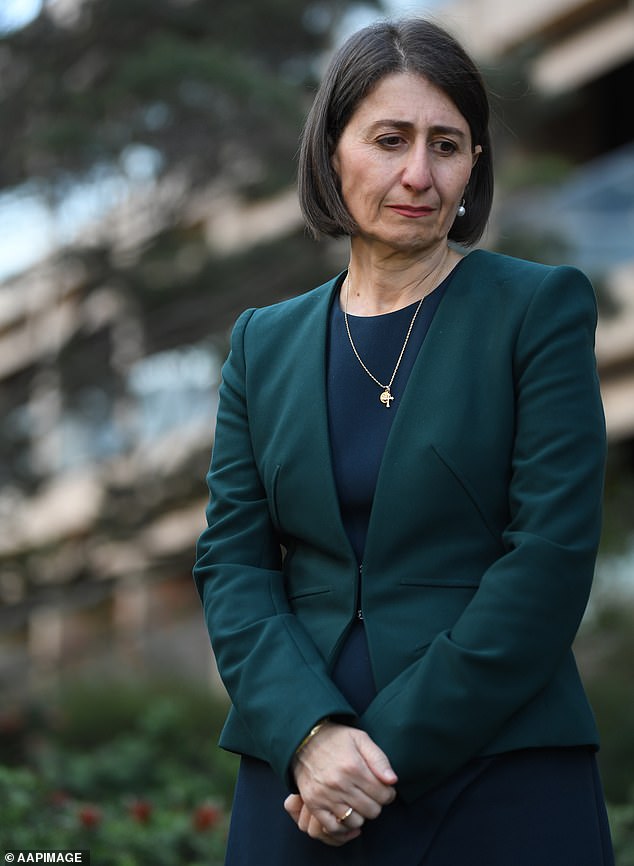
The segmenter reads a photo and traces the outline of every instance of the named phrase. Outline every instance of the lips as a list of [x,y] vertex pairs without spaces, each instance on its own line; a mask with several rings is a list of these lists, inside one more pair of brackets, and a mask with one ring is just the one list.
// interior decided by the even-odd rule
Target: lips
[[428,216],[434,212],[434,208],[427,206],[415,206],[396,204],[388,207],[401,215],[410,218],[418,218]]

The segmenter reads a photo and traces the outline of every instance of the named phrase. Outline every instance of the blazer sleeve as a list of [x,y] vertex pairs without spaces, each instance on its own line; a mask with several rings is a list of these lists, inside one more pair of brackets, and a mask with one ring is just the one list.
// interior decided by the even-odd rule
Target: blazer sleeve
[[572,268],[554,268],[537,286],[517,333],[514,358],[516,425],[509,496],[510,521],[503,534],[504,554],[482,574],[480,586],[454,627],[438,635],[425,654],[380,691],[360,721],[362,726],[387,753],[401,781],[402,793],[430,788],[487,747],[513,715],[547,686],[568,655],[588,600],[600,532],[605,450],[605,430],[594,352],[596,307],[593,289],[583,274]]
[[354,717],[354,711],[329,678],[323,658],[289,607],[283,583],[280,545],[271,522],[269,508],[252,449],[246,393],[245,334],[253,309],[240,316],[233,331],[230,354],[223,368],[213,452],[207,480],[210,494],[207,516],[208,527],[198,540],[194,579],[203,604],[206,621],[219,670],[234,707],[259,749],[280,776],[287,774],[295,749],[317,720],[326,716]]

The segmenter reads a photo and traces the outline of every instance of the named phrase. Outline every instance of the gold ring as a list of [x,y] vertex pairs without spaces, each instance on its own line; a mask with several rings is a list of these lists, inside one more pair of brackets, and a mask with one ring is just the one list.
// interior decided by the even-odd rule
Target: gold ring
[[352,807],[348,807],[344,814],[341,816],[336,818],[337,822],[341,824],[342,823],[343,823],[350,817],[353,812],[353,808]]

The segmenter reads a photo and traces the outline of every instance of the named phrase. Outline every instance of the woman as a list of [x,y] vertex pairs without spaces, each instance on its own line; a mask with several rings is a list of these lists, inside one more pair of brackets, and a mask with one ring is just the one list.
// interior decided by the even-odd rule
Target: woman
[[220,745],[242,755],[227,855],[227,864],[397,864],[401,866],[598,866],[613,863],[596,761],[597,731],[570,651],[590,590],[599,535],[605,438],[593,346],[596,310],[592,287],[574,268],[551,268],[482,251],[459,251],[454,244],[473,245],[483,233],[493,195],[487,97],[475,66],[452,37],[428,21],[375,24],[352,37],[334,57],[307,121],[300,156],[300,201],[313,234],[351,237],[348,270],[311,292],[269,308],[245,311],[236,324],[223,378],[209,485],[208,528],[200,538],[195,574],[219,668],[233,703]]

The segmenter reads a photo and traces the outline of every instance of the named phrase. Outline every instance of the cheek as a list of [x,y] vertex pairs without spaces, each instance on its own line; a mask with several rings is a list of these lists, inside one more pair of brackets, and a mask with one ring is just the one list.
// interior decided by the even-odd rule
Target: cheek
[[359,202],[365,197],[367,186],[367,177],[365,173],[353,165],[347,165],[339,176],[340,182],[340,187],[344,198],[349,206]]
[[392,182],[389,171],[383,163],[377,164],[370,159],[350,161],[342,176],[342,187],[351,198],[359,202],[379,200],[384,197]]
[[464,191],[469,181],[471,173],[471,169],[470,164],[465,163],[459,170],[448,170],[437,177],[437,181],[441,186],[443,196],[447,202],[452,202],[455,200],[461,200],[464,194]]

